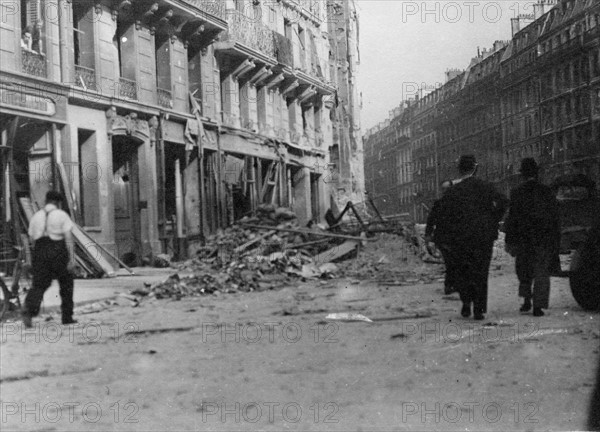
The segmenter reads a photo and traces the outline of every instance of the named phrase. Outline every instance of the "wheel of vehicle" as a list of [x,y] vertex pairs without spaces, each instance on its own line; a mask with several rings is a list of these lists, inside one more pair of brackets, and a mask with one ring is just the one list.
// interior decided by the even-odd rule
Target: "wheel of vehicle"
[[571,265],[570,274],[570,285],[572,293],[576,301],[583,309],[596,311],[600,310],[600,223],[598,223],[590,232],[588,237],[582,247],[575,252]]

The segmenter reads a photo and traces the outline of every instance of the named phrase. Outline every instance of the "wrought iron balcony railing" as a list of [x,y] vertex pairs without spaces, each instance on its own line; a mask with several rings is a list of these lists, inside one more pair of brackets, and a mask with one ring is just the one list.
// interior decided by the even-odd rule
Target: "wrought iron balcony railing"
[[276,53],[276,57],[279,63],[280,63],[293,68],[294,64],[293,57],[293,46],[292,41],[283,35],[276,32],[273,32]]
[[226,18],[226,14],[225,1],[221,0],[186,0],[191,4],[206,13],[215,17],[225,20]]
[[95,71],[94,69],[89,68],[75,64],[74,67],[75,74],[74,79],[74,85],[84,88],[84,89],[95,90],[97,89]]
[[22,64],[22,71],[27,74],[45,78],[47,75],[46,57],[42,54],[24,49],[21,50]]
[[158,105],[159,105],[166,108],[173,108],[173,104],[172,95],[171,91],[165,89],[157,88]]
[[137,100],[137,84],[135,80],[131,80],[126,78],[120,77],[119,82],[119,96],[130,99]]
[[231,9],[227,9],[227,21],[230,28],[222,41],[228,41],[237,42],[270,57],[275,58],[276,54],[274,38],[271,30],[267,28],[259,21],[254,18],[245,15],[239,11]]

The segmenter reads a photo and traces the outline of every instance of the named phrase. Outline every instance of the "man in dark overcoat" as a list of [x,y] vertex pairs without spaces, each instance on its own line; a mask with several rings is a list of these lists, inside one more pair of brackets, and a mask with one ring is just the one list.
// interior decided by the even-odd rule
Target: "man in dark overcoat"
[[[434,203],[428,216],[425,233],[425,241],[429,244],[434,243],[437,248],[441,253],[446,267],[444,285],[444,294],[448,295],[456,291],[454,280],[454,276],[456,271],[456,265],[454,264],[451,246],[445,237],[443,227],[443,223],[440,219],[440,215],[441,199],[437,199]],[[442,197],[452,185],[452,181],[446,180],[441,183]]]
[[440,218],[440,226],[444,231],[447,240],[452,247],[456,268],[455,284],[463,304],[461,314],[465,318],[471,316],[472,307],[475,320],[483,320],[487,309],[488,285],[488,276],[493,250],[493,243],[498,237],[499,223],[507,209],[508,201],[504,195],[498,192],[492,184],[476,177],[477,163],[474,155],[461,156],[459,163],[459,173],[460,177],[441,199]]
[[505,223],[506,236],[505,241],[507,252],[516,257],[516,271],[519,282],[519,296],[524,298],[524,302],[520,310],[525,313],[531,310],[533,301],[533,315],[538,317],[544,315],[543,309],[549,308],[550,280],[550,272],[553,261],[559,252],[560,238],[560,220],[558,203],[555,196],[550,187],[541,184],[538,179],[539,167],[533,158],[526,158],[522,160],[520,172],[524,180],[523,184],[518,187],[511,192],[509,213]]

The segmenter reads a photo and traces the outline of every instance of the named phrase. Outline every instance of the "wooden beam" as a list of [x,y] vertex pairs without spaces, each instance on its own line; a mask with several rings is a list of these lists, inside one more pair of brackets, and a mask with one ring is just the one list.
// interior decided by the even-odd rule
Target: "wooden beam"
[[368,239],[364,237],[360,237],[340,234],[336,234],[325,232],[315,231],[304,229],[281,228],[269,226],[264,226],[249,224],[245,224],[242,222],[239,224],[244,227],[253,229],[272,230],[302,234],[319,236],[335,238],[351,240],[362,241],[373,241],[376,239]]
[[328,263],[335,260],[340,258],[355,250],[359,246],[359,242],[355,240],[349,240],[340,245],[336,246],[313,257],[313,261],[318,264]]

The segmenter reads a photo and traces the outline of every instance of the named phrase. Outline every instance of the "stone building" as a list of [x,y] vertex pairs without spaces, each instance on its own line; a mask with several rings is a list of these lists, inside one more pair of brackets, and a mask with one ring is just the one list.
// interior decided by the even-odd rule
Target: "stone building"
[[19,206],[19,197],[26,197],[39,206],[47,189],[65,190],[73,217],[94,240],[134,265],[150,254],[193,252],[207,235],[239,219],[264,202],[293,208],[302,223],[323,217],[330,204],[329,176],[329,151],[341,145],[334,141],[332,120],[335,116],[336,76],[332,76],[330,64],[349,57],[346,49],[356,50],[356,33],[347,37],[355,43],[331,49],[325,1],[289,0],[124,0],[120,1],[0,0],[0,108],[2,175],[3,198],[3,222],[10,218],[9,208]]
[[[534,6],[534,14],[516,17],[512,21],[512,38],[508,41],[496,41],[491,49],[480,51],[464,71],[449,71],[445,85],[411,104],[412,147],[414,166],[413,196],[416,221],[425,222],[429,205],[439,194],[438,185],[442,180],[455,178],[457,160],[461,154],[475,154],[479,163],[479,176],[495,183],[506,194],[520,181],[518,172],[520,159],[533,156],[541,165],[542,180],[549,183],[563,174],[584,174],[600,185],[600,3],[592,0],[541,0]],[[427,145],[429,135],[433,144]]]
[[354,0],[332,0],[328,2],[328,22],[331,51],[331,77],[337,90],[335,95],[336,107],[333,113],[334,144],[330,151],[333,174],[332,191],[339,206],[343,207],[347,201],[360,202],[364,200],[364,160],[360,118],[361,103],[360,94],[357,83],[357,75],[360,62],[359,39],[359,20]]
[[364,138],[365,182],[365,190],[373,201],[380,212],[386,215],[410,214],[414,213],[413,196],[413,168],[411,144],[411,124],[409,103],[403,103],[398,107],[391,111],[388,120],[368,130]]

